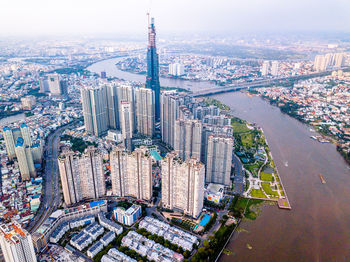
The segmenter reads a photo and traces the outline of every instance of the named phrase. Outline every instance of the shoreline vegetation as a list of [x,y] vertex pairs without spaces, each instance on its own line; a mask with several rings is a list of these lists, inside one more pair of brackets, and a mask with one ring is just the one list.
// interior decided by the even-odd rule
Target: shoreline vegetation
[[259,94],[255,89],[251,90],[247,90],[246,93],[249,94],[258,96],[267,101],[272,105],[278,107],[282,113],[286,114],[311,128],[320,135],[321,135],[322,139],[330,142],[336,145],[336,149],[343,158],[348,165],[350,165],[350,153],[347,153],[340,145],[338,137],[330,133],[330,131],[326,128],[319,127],[316,122],[307,121],[295,112],[302,108],[298,104],[291,102],[281,104],[278,98],[274,99],[264,95]]
[[[234,147],[235,152],[242,162],[245,170],[247,183],[245,195],[241,196],[235,195],[228,207],[228,214],[222,218],[220,228],[213,234],[208,236],[208,240],[204,241],[203,246],[199,248],[197,253],[192,257],[191,261],[216,261],[222,255],[230,256],[234,251],[226,249],[227,244],[236,230],[242,230],[239,226],[242,220],[256,220],[261,211],[260,207],[267,203],[276,203],[277,198],[285,197],[284,189],[280,182],[280,178],[277,171],[274,163],[265,137],[261,128],[244,120],[233,116],[230,111],[230,107],[218,100],[206,97],[202,100],[208,105],[216,105],[222,110],[227,112],[227,115],[231,116],[231,124],[234,129],[234,133],[235,143]],[[249,193],[250,185],[254,180],[261,179],[259,183],[259,189]],[[238,221],[236,225],[227,225],[227,220],[234,217]],[[264,195],[261,199],[259,196],[259,192]],[[256,177],[252,176],[255,171]]]

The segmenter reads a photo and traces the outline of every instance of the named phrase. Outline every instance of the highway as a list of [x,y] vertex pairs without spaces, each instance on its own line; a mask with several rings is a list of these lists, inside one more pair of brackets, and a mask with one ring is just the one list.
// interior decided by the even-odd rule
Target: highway
[[[251,87],[260,87],[272,84],[277,84],[281,82],[289,81],[293,81],[306,79],[328,75],[335,70],[328,70],[328,71],[317,73],[313,73],[306,75],[301,75],[286,77],[275,78],[273,79],[258,80],[250,82],[245,82],[237,84],[234,84],[216,88],[206,89],[197,92],[193,92],[193,96],[195,97],[206,96],[223,93],[227,92],[231,92]],[[350,68],[345,68],[342,70],[346,71]]]
[[67,126],[60,127],[48,136],[44,156],[46,163],[44,167],[43,184],[44,189],[43,194],[41,201],[41,204],[33,220],[28,224],[27,229],[30,233],[34,233],[47,218],[56,210],[60,203],[61,199],[60,195],[59,180],[59,175],[57,159],[59,152],[59,142],[61,133],[72,123]]

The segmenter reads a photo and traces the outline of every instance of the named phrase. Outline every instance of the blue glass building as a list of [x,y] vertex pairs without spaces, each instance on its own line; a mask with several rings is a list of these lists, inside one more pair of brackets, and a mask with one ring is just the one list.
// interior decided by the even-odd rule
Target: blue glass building
[[154,91],[155,95],[155,115],[156,121],[160,121],[160,93],[159,70],[159,60],[156,48],[156,33],[154,23],[154,18],[152,18],[148,28],[149,29],[148,38],[147,61],[147,70],[146,87],[151,89]]

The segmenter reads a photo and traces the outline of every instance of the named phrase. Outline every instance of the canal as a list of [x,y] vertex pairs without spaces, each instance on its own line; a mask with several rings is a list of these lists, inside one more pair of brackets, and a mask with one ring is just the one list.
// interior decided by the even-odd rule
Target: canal
[[[350,170],[348,166],[332,144],[322,144],[310,138],[311,132],[307,126],[284,114],[277,108],[258,97],[249,97],[240,91],[213,96],[217,99],[230,106],[235,116],[257,124],[263,128],[272,153],[279,171],[292,207],[292,211],[279,210],[276,205],[262,207],[259,217],[254,221],[246,221],[241,224],[242,230],[232,238],[227,248],[234,253],[228,256],[224,254],[220,261],[346,261],[350,261]],[[131,81],[145,82],[145,76],[124,72],[116,69],[115,64],[118,60],[112,59],[99,62],[86,69],[98,73],[105,70],[108,75]],[[161,79],[161,84],[165,86],[173,86],[195,90],[204,89],[213,84],[205,82],[196,82],[168,79]],[[327,184],[322,184],[318,175],[319,173],[323,174]]]

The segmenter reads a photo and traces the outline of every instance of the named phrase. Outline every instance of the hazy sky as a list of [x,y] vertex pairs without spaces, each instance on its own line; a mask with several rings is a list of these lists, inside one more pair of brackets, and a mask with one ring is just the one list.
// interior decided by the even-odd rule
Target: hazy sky
[[147,30],[146,25],[147,21],[146,13],[150,10],[156,21],[157,31],[162,32],[218,32],[271,31],[275,32],[315,30],[320,31],[345,31],[350,32],[350,0],[8,0],[0,0],[0,34],[4,35],[39,34],[54,34],[119,33],[142,33]]

